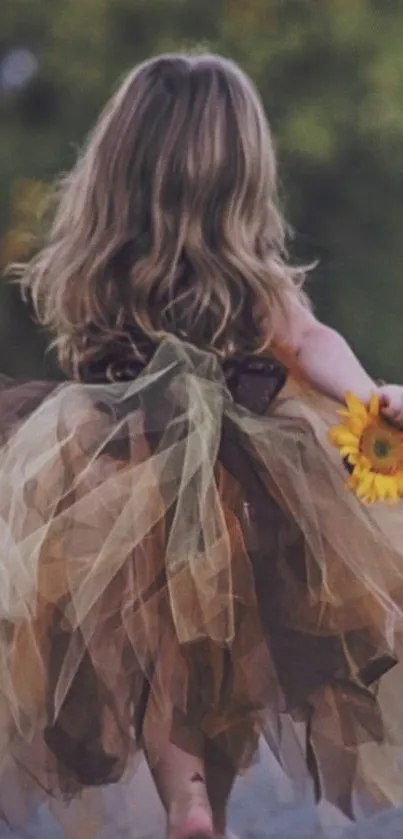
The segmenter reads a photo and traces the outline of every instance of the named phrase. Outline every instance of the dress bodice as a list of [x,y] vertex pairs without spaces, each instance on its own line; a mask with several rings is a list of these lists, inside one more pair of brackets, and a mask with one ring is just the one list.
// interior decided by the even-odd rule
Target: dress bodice
[[[281,390],[286,382],[287,374],[284,368],[274,358],[267,356],[247,356],[243,358],[235,358],[223,362],[221,366],[223,377],[234,401],[256,414],[264,414],[268,409],[271,403]],[[108,381],[129,381],[138,377],[146,367],[146,363],[134,358],[127,357],[125,353],[113,352],[91,362],[81,370],[80,375],[81,380],[90,383],[102,383]]]

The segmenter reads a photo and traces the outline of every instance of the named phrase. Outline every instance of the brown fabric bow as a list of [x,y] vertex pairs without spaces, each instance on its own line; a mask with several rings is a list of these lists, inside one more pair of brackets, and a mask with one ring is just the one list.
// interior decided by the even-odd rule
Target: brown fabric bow
[[287,378],[285,370],[275,361],[269,358],[261,358],[253,356],[240,360],[233,360],[224,363],[223,368],[226,381],[234,401],[254,413],[262,415],[267,412],[272,402],[284,386]]

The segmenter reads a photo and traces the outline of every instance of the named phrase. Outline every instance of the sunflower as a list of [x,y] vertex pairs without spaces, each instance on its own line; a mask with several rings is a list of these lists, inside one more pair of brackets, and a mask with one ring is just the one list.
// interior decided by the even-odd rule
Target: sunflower
[[338,412],[343,421],[329,430],[329,441],[340,450],[350,474],[347,484],[363,502],[370,504],[381,501],[397,502],[403,495],[403,433],[380,415],[380,405],[378,396],[374,393],[367,408],[353,393],[347,393],[345,399],[347,408]]

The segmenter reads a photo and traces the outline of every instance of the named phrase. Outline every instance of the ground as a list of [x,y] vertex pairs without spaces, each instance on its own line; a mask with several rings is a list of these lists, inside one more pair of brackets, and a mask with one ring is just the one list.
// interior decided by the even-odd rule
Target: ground
[[[280,809],[273,789],[276,785],[275,769],[271,765],[268,753],[263,749],[261,760],[246,777],[238,781],[231,803],[230,812],[230,827],[244,839],[322,839],[326,838],[345,839],[400,839],[403,835],[403,812],[396,811],[380,815],[354,826],[341,827],[325,833],[321,827],[313,807],[308,803],[293,804],[285,799]],[[130,811],[123,804],[120,791],[110,792],[110,808],[114,815],[115,828],[102,834],[102,839],[164,839],[164,817],[146,767],[141,766],[131,801]],[[55,827],[47,824],[46,813],[30,826],[29,839],[58,839]],[[0,825],[0,839],[17,839],[16,835]],[[137,815],[130,819],[130,813]],[[29,837],[24,833],[24,839]]]

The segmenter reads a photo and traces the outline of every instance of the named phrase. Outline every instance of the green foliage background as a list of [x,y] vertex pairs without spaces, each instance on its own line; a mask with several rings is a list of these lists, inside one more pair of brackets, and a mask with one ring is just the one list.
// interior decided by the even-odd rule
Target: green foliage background
[[[397,0],[1,0],[0,60],[14,49],[27,48],[38,58],[38,72],[27,85],[15,91],[0,90],[0,267],[29,253],[25,230],[33,220],[45,185],[74,162],[77,150],[103,103],[128,68],[153,53],[201,44],[238,60],[260,87],[276,139],[280,163],[281,196],[288,216],[296,232],[292,250],[297,260],[320,259],[320,264],[309,287],[320,316],[343,331],[374,375],[402,380],[403,248],[403,4]],[[0,369],[19,375],[42,374],[52,366],[43,360],[44,339],[32,325],[13,288],[3,280],[0,299]]]

